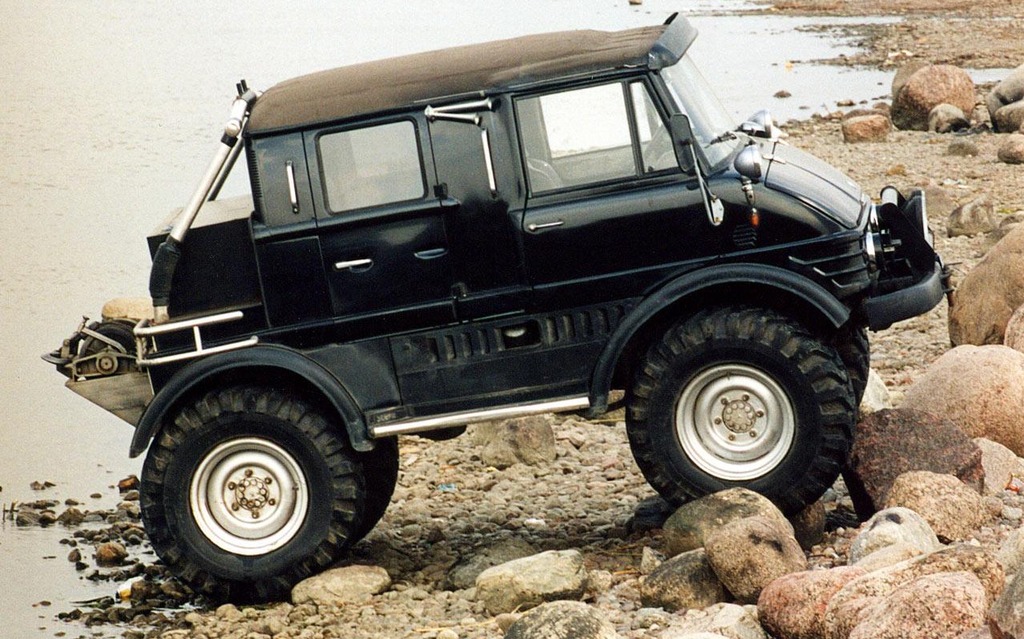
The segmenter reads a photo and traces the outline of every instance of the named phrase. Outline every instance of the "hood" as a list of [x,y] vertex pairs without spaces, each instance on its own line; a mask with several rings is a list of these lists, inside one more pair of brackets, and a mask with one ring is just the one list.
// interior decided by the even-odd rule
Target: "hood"
[[862,211],[863,190],[856,183],[831,165],[807,153],[788,145],[775,142],[763,183],[769,188],[784,193],[808,203],[847,228],[856,228]]

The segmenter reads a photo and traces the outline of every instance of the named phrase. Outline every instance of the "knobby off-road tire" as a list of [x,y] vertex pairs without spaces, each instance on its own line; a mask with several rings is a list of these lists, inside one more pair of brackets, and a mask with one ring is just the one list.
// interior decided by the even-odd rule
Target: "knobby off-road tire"
[[865,392],[870,371],[870,344],[867,329],[861,326],[853,328],[847,328],[840,332],[833,344],[835,348],[845,365],[855,393],[855,400],[858,409]]
[[396,436],[377,440],[374,449],[367,453],[360,453],[358,459],[362,465],[366,488],[366,496],[362,520],[352,536],[352,544],[367,535],[384,515],[396,487],[399,468],[399,451]]
[[240,386],[213,391],[180,410],[151,446],[142,470],[141,503],[143,520],[154,549],[171,571],[202,593],[238,601],[263,601],[285,596],[295,583],[330,566],[362,531],[366,499],[363,468],[346,441],[313,405],[293,394],[261,387]]
[[634,457],[649,483],[668,501],[676,505],[726,488],[742,486],[765,495],[789,515],[815,501],[836,480],[850,449],[855,418],[854,393],[845,365],[836,350],[822,343],[796,322],[776,312],[759,308],[736,307],[709,309],[679,322],[650,347],[637,372],[627,397],[627,430]]

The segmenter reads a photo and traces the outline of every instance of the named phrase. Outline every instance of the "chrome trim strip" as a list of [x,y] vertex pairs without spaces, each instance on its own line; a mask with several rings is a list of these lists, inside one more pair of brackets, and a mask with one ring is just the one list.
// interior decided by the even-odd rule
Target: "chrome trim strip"
[[542,413],[578,410],[590,407],[589,397],[584,396],[476,411],[467,411],[388,423],[370,428],[371,437],[376,438],[421,432],[480,421],[509,418]]
[[534,223],[528,224],[527,229],[532,232],[544,229],[558,227],[564,225],[564,220],[559,220],[552,222],[538,224]]
[[487,129],[481,129],[481,140],[483,148],[486,169],[490,191],[492,196],[497,194],[496,179],[492,158],[491,146],[489,139],[489,134]]
[[289,195],[289,199],[292,209],[293,214],[299,214],[299,207],[294,170],[294,165],[292,161],[287,161],[285,166]]

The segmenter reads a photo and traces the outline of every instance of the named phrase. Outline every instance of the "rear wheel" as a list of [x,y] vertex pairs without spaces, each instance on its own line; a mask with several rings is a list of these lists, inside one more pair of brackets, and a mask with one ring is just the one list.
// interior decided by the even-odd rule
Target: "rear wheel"
[[786,513],[795,513],[817,499],[835,481],[849,451],[855,415],[853,389],[841,358],[834,349],[822,343],[797,323],[769,309],[741,308],[710,309],[678,323],[647,351],[627,397],[627,432],[636,461],[651,485],[669,502],[676,504],[729,487],[743,486],[766,495]]
[[214,391],[180,410],[151,446],[144,465],[141,498],[142,513],[152,545],[171,571],[204,593],[240,600],[266,600],[285,595],[295,583],[330,566],[356,538],[361,527],[366,500],[362,464],[316,407],[297,396],[266,388],[243,386]]

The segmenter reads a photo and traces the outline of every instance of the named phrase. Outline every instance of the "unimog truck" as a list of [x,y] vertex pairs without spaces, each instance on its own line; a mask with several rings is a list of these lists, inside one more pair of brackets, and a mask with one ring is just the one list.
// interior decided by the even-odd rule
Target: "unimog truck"
[[[783,142],[764,111],[737,127],[719,104],[687,51],[697,33],[687,19],[675,18],[662,25],[614,32],[578,31],[536,35],[359,64],[297,77],[258,93],[241,82],[214,159],[191,200],[150,234],[150,298],[142,305],[115,299],[46,358],[68,377],[67,387],[134,425],[130,456],[143,455],[140,508],[152,546],[171,571],[200,590],[238,599],[270,599],[333,563],[382,518],[397,481],[399,435],[452,438],[473,422],[548,412],[604,413],[621,396],[632,456],[652,487],[673,505],[736,485],[763,493],[787,513],[799,512],[831,486],[845,464],[869,367],[868,333],[930,310],[947,293],[948,273],[933,249],[923,193],[885,189],[876,203],[838,170]],[[248,171],[249,195],[219,199],[220,186],[238,157]]]

